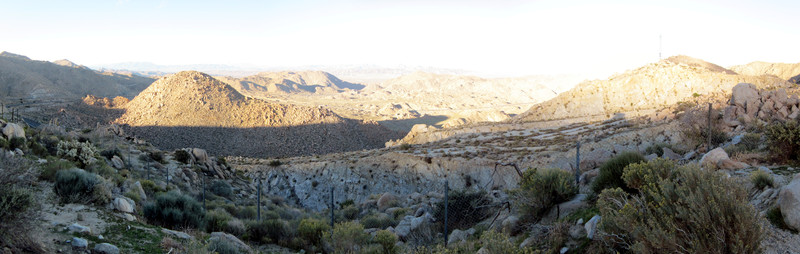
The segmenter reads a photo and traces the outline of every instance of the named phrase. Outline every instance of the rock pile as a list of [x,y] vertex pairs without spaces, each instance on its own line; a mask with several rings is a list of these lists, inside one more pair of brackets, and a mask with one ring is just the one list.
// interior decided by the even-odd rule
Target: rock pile
[[773,90],[758,89],[755,85],[747,83],[740,83],[733,88],[732,97],[728,106],[723,109],[723,122],[726,126],[734,128],[759,120],[768,122],[774,120],[778,121],[795,120],[800,116],[800,98],[795,94],[789,96],[784,88]]

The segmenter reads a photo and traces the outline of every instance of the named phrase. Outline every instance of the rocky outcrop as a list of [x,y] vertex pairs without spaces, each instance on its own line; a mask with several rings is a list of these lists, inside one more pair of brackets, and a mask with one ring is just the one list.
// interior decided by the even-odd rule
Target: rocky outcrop
[[744,75],[762,75],[766,74],[773,75],[793,83],[797,83],[800,82],[800,63],[776,63],[760,62],[756,61],[745,65],[740,65],[731,67],[731,70]]
[[783,88],[773,90],[759,89],[753,84],[742,83],[737,85],[733,88],[731,100],[728,106],[723,109],[723,123],[729,127],[734,128],[757,121],[766,121],[764,122],[776,121],[797,120],[800,115],[800,99],[796,94],[788,95],[787,90]]

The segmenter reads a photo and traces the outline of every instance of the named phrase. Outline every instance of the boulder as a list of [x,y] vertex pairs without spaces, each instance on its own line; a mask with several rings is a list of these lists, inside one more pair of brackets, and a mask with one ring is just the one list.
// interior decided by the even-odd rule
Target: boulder
[[111,158],[112,166],[115,168],[119,169],[123,169],[125,165],[124,164],[123,160],[119,157],[115,155]]
[[395,232],[399,238],[403,239],[407,236],[413,231],[420,227],[422,224],[430,222],[432,217],[430,214],[426,214],[420,217],[409,216],[405,216],[403,220],[401,220],[395,228]]
[[575,224],[577,225],[572,225],[569,230],[569,234],[571,238],[575,239],[579,239],[587,235],[586,232],[585,227],[581,225],[579,225]]
[[147,195],[139,181],[136,181],[132,186],[132,190],[139,194],[141,200],[145,200],[147,199]]
[[113,203],[114,209],[115,209],[121,212],[128,213],[133,213],[134,211],[134,205],[131,204],[128,200],[121,198],[115,198],[112,203]]
[[520,231],[523,225],[518,221],[520,221],[519,217],[518,217],[514,215],[509,215],[507,218],[502,221],[501,226],[503,232],[510,235],[514,235]]
[[91,234],[92,233],[91,228],[81,225],[77,223],[75,223],[69,226],[68,227],[68,231],[71,233],[87,234]]
[[658,158],[658,155],[655,153],[654,153],[644,156],[644,159],[648,161],[654,160],[654,159]]
[[471,229],[461,231],[463,230],[456,229],[452,231],[448,238],[448,240],[447,244],[450,245],[458,242],[465,243],[468,237],[476,232],[474,228],[469,228]]
[[557,205],[550,209],[546,215],[541,219],[541,223],[548,224],[564,218],[570,214],[578,210],[589,206],[586,201],[587,195],[585,194],[577,194],[572,200],[561,203]]
[[587,238],[592,239],[596,233],[597,225],[602,217],[599,215],[594,215],[584,226],[585,230],[586,230],[586,234]]
[[800,178],[796,177],[788,184],[781,188],[778,198],[778,205],[783,216],[786,225],[796,230],[800,230]]
[[700,165],[705,168],[710,169],[717,169],[717,166],[720,161],[724,160],[729,159],[728,154],[721,148],[715,148],[703,156],[700,161]]
[[216,249],[212,249],[216,246],[223,243],[226,245],[234,247],[238,251],[235,253],[253,253],[253,250],[246,244],[236,237],[232,235],[226,233],[220,232],[212,232],[209,241],[209,248],[213,251]]
[[13,138],[18,137],[25,138],[25,133],[24,128],[14,123],[8,123],[2,130],[3,133],[9,140]]
[[186,233],[178,231],[171,230],[163,228],[161,231],[165,234],[170,235],[170,236],[185,240],[190,240],[194,238],[190,235]]
[[674,160],[679,160],[683,157],[672,150],[670,148],[664,147],[663,149],[662,147],[663,153],[662,158]]
[[208,154],[206,151],[206,150],[198,148],[193,148],[191,152],[191,153],[195,159],[198,163],[204,163],[208,162]]
[[383,211],[389,208],[397,205],[397,197],[394,195],[390,193],[384,193],[377,201],[377,206],[379,211]]
[[106,254],[119,254],[120,252],[119,248],[114,245],[107,243],[99,243],[101,244],[96,244],[94,248],[93,249],[93,253]]
[[723,159],[717,162],[717,168],[725,170],[736,170],[745,168],[749,167],[749,165],[745,163],[736,161],[731,159]]
[[71,245],[73,248],[84,249],[88,247],[88,240],[84,239],[85,238],[73,237],[71,241]]
[[758,89],[755,85],[747,83],[740,83],[733,87],[732,92],[732,97],[733,105],[749,109],[750,105],[761,100]]

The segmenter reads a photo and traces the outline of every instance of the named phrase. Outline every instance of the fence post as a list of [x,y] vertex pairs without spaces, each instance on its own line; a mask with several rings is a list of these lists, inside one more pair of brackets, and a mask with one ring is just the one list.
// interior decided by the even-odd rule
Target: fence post
[[712,103],[708,103],[708,124],[707,129],[708,127],[707,136],[707,151],[710,151],[711,149],[711,132],[712,126],[711,119]]
[[258,187],[257,192],[257,221],[260,221],[261,215],[261,190],[262,186],[261,177],[259,177]]
[[445,185],[444,206],[444,246],[447,247],[448,239],[448,219],[449,215],[448,210],[449,196],[449,184],[448,180],[445,180]]
[[202,187],[203,189],[202,194],[203,204],[203,208],[206,209],[206,201],[205,197],[206,191],[206,177],[204,173],[202,176]]
[[335,221],[334,212],[335,208],[334,207],[334,188],[332,185],[330,195],[330,219],[331,233],[331,237],[333,237],[334,219]]
[[576,150],[576,161],[575,176],[576,186],[579,186],[580,168],[580,148],[581,144],[579,140],[577,143]]

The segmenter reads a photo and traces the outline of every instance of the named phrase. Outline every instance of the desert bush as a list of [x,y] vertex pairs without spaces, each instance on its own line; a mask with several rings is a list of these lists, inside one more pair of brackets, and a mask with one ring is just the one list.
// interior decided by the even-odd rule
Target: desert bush
[[512,191],[512,195],[517,202],[517,207],[522,215],[522,219],[529,222],[533,222],[537,221],[553,206],[557,204],[568,200],[578,193],[573,176],[570,172],[558,169],[533,169],[525,171],[518,188]]
[[348,205],[341,209],[341,213],[344,218],[348,220],[355,220],[358,216],[360,211],[359,208],[354,205]]
[[205,211],[200,203],[190,196],[181,194],[177,192],[171,191],[172,192],[160,193],[156,196],[155,201],[145,205],[143,210],[145,218],[151,221],[170,228],[197,228],[202,229],[204,226]]
[[110,192],[103,184],[102,178],[95,174],[79,169],[70,169],[68,170],[61,170],[56,173],[54,189],[55,193],[60,197],[62,202],[69,203],[91,203],[104,204],[108,202],[110,198]]
[[287,221],[280,219],[266,219],[268,220],[256,221],[251,221],[247,223],[246,222],[247,232],[244,238],[261,243],[272,243],[284,246],[288,245],[292,238],[294,237],[295,233]]
[[113,168],[107,163],[103,160],[95,160],[95,161],[85,166],[86,171],[94,173],[100,175],[104,177],[108,177],[116,175],[117,171],[117,170]]
[[233,195],[233,190],[230,184],[223,180],[215,180],[209,187],[211,192],[215,194],[216,195],[224,197],[229,198]]
[[244,206],[246,207],[241,207],[237,212],[236,217],[240,219],[256,219],[258,211],[256,206]]
[[623,152],[602,164],[599,170],[599,174],[594,181],[592,185],[592,190],[596,193],[600,193],[603,189],[619,187],[628,192],[632,192],[634,190],[628,187],[627,187],[622,179],[623,169],[630,164],[645,161],[644,157],[640,154],[635,152]]
[[31,140],[28,145],[28,146],[33,154],[38,156],[41,157],[45,157],[50,155],[46,147],[39,143],[34,140]]
[[96,161],[97,152],[95,146],[88,142],[66,141],[60,141],[57,146],[57,155],[61,157],[77,163],[82,168],[91,163]]
[[166,162],[163,155],[163,152],[159,151],[150,151],[148,154],[148,155],[152,161],[158,162],[162,164],[166,164]]
[[0,136],[0,148],[8,149],[9,145],[10,145],[8,139],[7,141],[4,137]]
[[382,213],[375,214],[371,214],[363,217],[360,221],[365,228],[376,228],[383,229],[387,228],[391,226],[396,226],[397,222],[391,217],[386,214]]
[[[701,170],[695,165],[674,167],[670,171],[666,162],[657,160],[652,162],[636,164],[626,169],[626,183],[637,178],[638,183],[631,183],[628,187],[637,187],[639,194],[629,194],[620,188],[606,189],[599,195],[597,205],[603,218],[600,223],[601,240],[621,252],[648,253],[752,253],[758,251],[762,232],[755,209],[749,205],[746,191],[734,182],[715,172]],[[636,170],[638,173],[627,172]]]
[[34,199],[30,193],[30,189],[13,186],[4,186],[0,188],[0,226],[16,220],[20,216],[24,214],[26,210],[34,205]]
[[159,192],[163,192],[166,191],[157,185],[152,180],[148,180],[144,179],[145,180],[140,180],[140,184],[141,184],[143,189],[148,196],[155,196],[153,195]]
[[448,197],[448,210],[446,215],[444,209],[444,200],[438,203],[434,213],[434,216],[437,221],[444,221],[444,216],[448,216],[448,229],[466,229],[489,216],[488,206],[491,202],[487,196],[485,191],[458,190],[449,192]]
[[26,139],[21,137],[14,137],[9,140],[9,143],[8,148],[11,150],[17,149],[18,148],[22,150],[24,150],[27,148]]
[[510,240],[508,235],[492,230],[488,230],[484,231],[480,238],[480,244],[487,252],[485,253],[499,253],[522,254],[526,254],[541,253],[531,248],[521,248]]
[[235,218],[230,219],[232,220],[228,220],[224,231],[229,233],[238,237],[242,237],[246,232],[247,229],[246,226],[242,220]]
[[242,250],[235,244],[223,239],[214,239],[208,243],[207,250],[212,253],[221,254],[239,254],[246,253]]
[[107,159],[111,160],[114,156],[121,158],[123,157],[120,150],[116,148],[112,149],[109,149],[101,151],[99,154]]
[[39,179],[45,180],[53,182],[56,180],[56,173],[61,170],[71,169],[76,167],[75,163],[65,160],[60,159],[53,157],[49,157],[47,163],[41,165],[41,171],[39,175]]
[[322,235],[330,229],[328,225],[323,221],[311,218],[307,218],[301,220],[298,227],[298,235],[308,243],[305,247],[306,251],[313,253],[319,252],[322,248]]
[[222,209],[218,208],[207,212],[205,218],[206,232],[226,232],[227,224],[233,217],[226,211]]
[[277,160],[273,160],[268,163],[269,166],[272,167],[277,167],[282,165],[283,163],[279,160],[275,159]]
[[656,143],[646,148],[644,154],[657,154],[659,158],[660,157],[663,156],[663,148],[668,148],[679,154],[683,154],[683,151],[674,147],[670,144],[666,143]]
[[632,163],[625,168],[621,178],[622,178],[625,185],[632,189],[640,190],[648,184],[656,182],[660,179],[665,179],[669,177],[676,166],[675,162],[672,160],[661,158],[657,158],[648,162]]
[[768,186],[769,187],[774,187],[775,185],[773,179],[770,174],[760,170],[756,170],[751,173],[750,178],[751,182],[755,188],[760,190],[763,189]]
[[364,232],[364,227],[359,223],[350,221],[348,222],[337,223],[332,230],[332,234],[328,232],[324,232],[323,239],[330,239],[330,244],[333,248],[335,253],[360,253],[361,248],[366,245],[369,239],[369,235]]
[[387,230],[381,230],[377,231],[373,240],[371,241],[381,246],[381,253],[386,254],[394,254],[399,253],[400,249],[395,245],[398,239],[395,234]]
[[786,161],[798,158],[800,154],[800,124],[793,120],[783,122],[775,122],[765,127],[765,134],[767,138],[767,142],[770,148],[771,155],[777,160],[782,161]]
[[174,159],[180,162],[185,164],[189,163],[191,159],[191,155],[187,151],[178,149],[180,150],[176,150],[173,154]]

